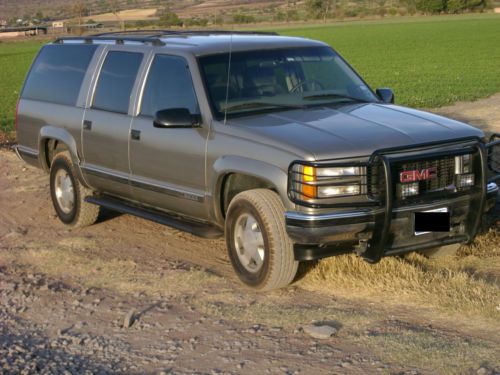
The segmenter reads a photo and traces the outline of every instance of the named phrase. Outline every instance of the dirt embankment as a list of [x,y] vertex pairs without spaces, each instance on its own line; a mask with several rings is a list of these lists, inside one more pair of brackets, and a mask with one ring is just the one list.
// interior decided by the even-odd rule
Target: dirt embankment
[[[0,153],[0,373],[17,373],[22,369],[47,373],[123,372],[130,373],[269,373],[273,374],[390,373],[500,373],[500,329],[500,241],[497,212],[490,215],[480,236],[473,246],[463,248],[459,257],[438,262],[429,261],[420,256],[386,259],[376,266],[369,266],[352,256],[333,258],[303,268],[299,280],[289,288],[266,294],[258,294],[245,290],[235,281],[222,240],[203,240],[184,233],[130,216],[104,212],[98,223],[85,229],[73,230],[66,228],[56,219],[49,197],[47,176],[39,170],[26,166],[10,151],[3,149]],[[489,131],[500,130],[500,95],[473,103],[462,103],[435,111],[467,121]],[[310,335],[309,324],[324,326],[318,338]]]

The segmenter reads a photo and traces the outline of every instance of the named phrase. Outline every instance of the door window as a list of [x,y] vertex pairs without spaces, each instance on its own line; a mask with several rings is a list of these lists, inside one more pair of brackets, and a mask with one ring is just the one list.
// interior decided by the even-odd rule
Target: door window
[[183,58],[175,56],[163,55],[157,55],[154,59],[149,72],[143,95],[140,114],[153,117],[157,111],[172,108],[187,108],[193,114],[199,113],[198,105],[192,82],[191,75],[186,62]]
[[130,98],[137,74],[143,57],[142,53],[112,51],[107,54],[106,59],[102,67],[95,92],[92,107],[97,109],[126,114],[129,106]]

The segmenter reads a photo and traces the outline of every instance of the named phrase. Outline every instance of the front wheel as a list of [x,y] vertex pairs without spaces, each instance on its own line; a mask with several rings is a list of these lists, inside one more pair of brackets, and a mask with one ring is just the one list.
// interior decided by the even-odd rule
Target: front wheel
[[297,272],[298,264],[294,257],[293,244],[286,232],[284,217],[285,209],[278,195],[273,191],[266,189],[256,189],[238,193],[230,203],[226,217],[225,234],[229,257],[236,273],[240,280],[249,287],[262,291],[275,289],[287,286],[292,282]]
[[77,177],[69,152],[64,151],[55,155],[51,164],[50,175],[50,184],[51,196],[55,211],[62,222],[73,227],[83,227],[93,224],[97,219],[99,212],[99,206],[85,202],[85,197],[92,194],[92,191],[81,184]]

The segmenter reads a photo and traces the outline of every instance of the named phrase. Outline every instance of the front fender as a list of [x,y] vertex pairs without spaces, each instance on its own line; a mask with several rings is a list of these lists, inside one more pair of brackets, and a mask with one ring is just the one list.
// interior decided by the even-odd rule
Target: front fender
[[213,193],[212,198],[212,209],[217,222],[223,222],[224,220],[220,207],[220,199],[224,178],[230,174],[235,173],[251,176],[263,181],[274,189],[280,196],[286,208],[293,203],[288,200],[287,190],[288,178],[287,173],[277,166],[262,161],[234,155],[230,155],[221,157],[215,161],[209,184]]

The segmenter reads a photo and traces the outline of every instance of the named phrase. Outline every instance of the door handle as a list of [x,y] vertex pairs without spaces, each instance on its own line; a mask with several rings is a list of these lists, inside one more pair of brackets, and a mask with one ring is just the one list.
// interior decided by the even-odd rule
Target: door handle
[[83,128],[84,130],[88,130],[90,131],[92,127],[92,121],[88,120],[84,120],[83,123]]
[[140,140],[140,137],[141,131],[139,130],[132,129],[130,135],[131,133],[131,139],[134,140]]

